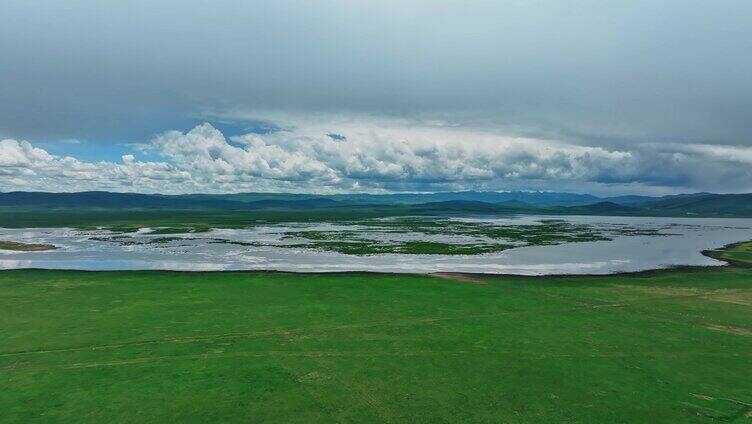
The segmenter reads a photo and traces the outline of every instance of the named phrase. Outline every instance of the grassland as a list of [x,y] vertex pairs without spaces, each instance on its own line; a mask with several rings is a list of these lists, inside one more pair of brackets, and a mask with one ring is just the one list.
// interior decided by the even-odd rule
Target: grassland
[[123,232],[132,232],[144,227],[159,228],[163,234],[207,231],[213,228],[242,228],[260,223],[313,222],[338,222],[356,219],[406,215],[407,209],[398,209],[346,208],[325,210],[285,211],[272,210],[250,211],[225,211],[166,210],[132,209],[119,210],[82,208],[78,209],[68,208],[40,211],[36,209],[8,208],[0,208],[0,228],[27,228],[68,227],[86,229],[105,228]]
[[442,278],[389,274],[179,273],[175,272],[74,272],[26,270],[0,272],[0,422],[398,422],[751,422],[752,400],[752,244],[742,244],[714,255],[739,261],[734,267],[692,268],[613,276],[527,278],[504,276]]

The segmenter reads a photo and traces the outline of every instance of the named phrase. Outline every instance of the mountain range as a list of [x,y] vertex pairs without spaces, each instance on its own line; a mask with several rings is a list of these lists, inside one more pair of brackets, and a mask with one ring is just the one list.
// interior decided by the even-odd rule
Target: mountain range
[[99,191],[69,193],[17,192],[0,193],[0,209],[19,208],[26,210],[51,209],[123,209],[196,210],[246,211],[257,210],[300,210],[342,208],[402,209],[411,213],[527,213],[613,215],[697,216],[752,216],[752,194],[725,194],[699,193],[664,196],[660,197],[640,196],[597,197],[592,195],[554,192],[533,192],[523,191],[501,192],[468,191],[456,192],[379,194],[333,194],[329,195],[273,193],[207,194],[171,195],[105,192]]

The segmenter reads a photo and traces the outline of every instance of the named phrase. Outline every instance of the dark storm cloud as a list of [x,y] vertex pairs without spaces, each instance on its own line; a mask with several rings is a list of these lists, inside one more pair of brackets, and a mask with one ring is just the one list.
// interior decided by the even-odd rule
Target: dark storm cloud
[[169,128],[186,128],[201,119],[202,112],[236,110],[356,113],[446,119],[460,124],[507,128],[517,132],[612,144],[660,140],[751,144],[752,58],[752,3],[747,1],[386,1],[248,1],[131,1],[125,2],[12,0],[4,2],[0,30],[0,127],[1,135],[28,138],[83,138],[101,140],[141,139]]

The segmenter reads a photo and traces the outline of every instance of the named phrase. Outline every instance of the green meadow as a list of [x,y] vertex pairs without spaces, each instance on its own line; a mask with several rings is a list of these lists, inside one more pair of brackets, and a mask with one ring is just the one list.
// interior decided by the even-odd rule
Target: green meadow
[[742,244],[714,254],[735,262],[727,267],[681,269],[608,276],[535,277],[345,273],[341,274],[126,272],[95,272],[20,270],[0,272],[0,422],[8,422],[442,422],[698,422],[752,422],[752,244]]

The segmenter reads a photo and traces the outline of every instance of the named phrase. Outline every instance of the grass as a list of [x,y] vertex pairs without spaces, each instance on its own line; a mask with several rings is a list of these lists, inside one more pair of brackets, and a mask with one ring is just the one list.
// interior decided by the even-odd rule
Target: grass
[[121,210],[81,208],[77,209],[52,209],[45,211],[4,207],[0,207],[0,228],[34,228],[67,227],[86,229],[95,229],[100,227],[122,232],[133,232],[145,227],[160,228],[159,232],[163,234],[207,231],[213,228],[242,228],[261,223],[314,222],[338,222],[350,220],[399,215],[404,215],[410,211],[403,209],[346,208],[326,210],[284,211],[265,210],[255,211],[225,211],[125,209]]
[[325,241],[317,240],[317,241],[301,245],[289,245],[280,247],[291,247],[317,249],[351,255],[368,255],[394,253],[401,254],[446,255],[473,255],[503,251],[514,247],[513,245],[484,243],[459,244],[425,241],[405,241],[390,243],[371,240],[339,241]]
[[[523,224],[503,225],[487,222],[467,222],[434,217],[399,217],[386,220],[382,219],[365,219],[343,223],[365,228],[365,231],[349,230],[317,231],[311,230],[297,231],[287,231],[284,238],[299,239],[307,243],[293,245],[297,248],[305,247],[353,255],[365,255],[389,253],[414,254],[471,255],[499,252],[517,247],[532,245],[549,245],[565,243],[610,240],[604,233],[588,225],[574,224],[559,220],[543,220],[535,224]],[[468,236],[487,239],[463,243],[452,243],[422,240],[416,241],[375,239],[367,238],[367,232],[379,233],[383,235],[412,233],[421,235]],[[660,235],[656,230],[639,230],[631,228],[617,228],[620,235]]]
[[[403,206],[387,207],[383,208],[346,206],[330,209],[234,211],[189,210],[163,210],[131,208],[127,209],[99,209],[86,207],[76,208],[50,208],[43,210],[36,208],[24,208],[0,206],[0,228],[35,228],[68,227],[84,229],[106,228],[121,232],[133,232],[145,227],[158,228],[158,232],[164,234],[191,232],[204,232],[216,228],[242,228],[254,225],[300,222],[320,223],[325,222],[347,223],[351,221],[372,221],[375,226],[393,225],[395,231],[430,230],[431,217],[438,215],[445,216],[466,217],[474,212],[445,210],[416,210]],[[520,211],[497,213],[485,216],[508,217],[523,213],[542,215],[549,214],[544,210]],[[473,223],[464,225],[481,235],[485,234],[484,227],[477,227]],[[550,219],[548,223],[557,227],[561,221]],[[488,236],[505,236],[509,234],[489,233]],[[434,231],[443,231],[447,229],[435,227]],[[413,220],[405,219],[406,216],[416,216]],[[541,232],[546,233],[545,228],[540,227]],[[390,220],[381,218],[393,218],[390,225]]]
[[611,276],[525,277],[495,276],[460,281],[429,276],[355,273],[338,274],[123,272],[89,272],[24,270],[0,272],[0,422],[207,422],[226,421],[323,422],[749,422],[752,411],[752,244],[741,244],[720,255],[740,261],[735,267],[690,268]]
[[735,262],[743,264],[752,265],[752,243],[740,243],[729,248],[714,252],[710,255],[724,261]]

